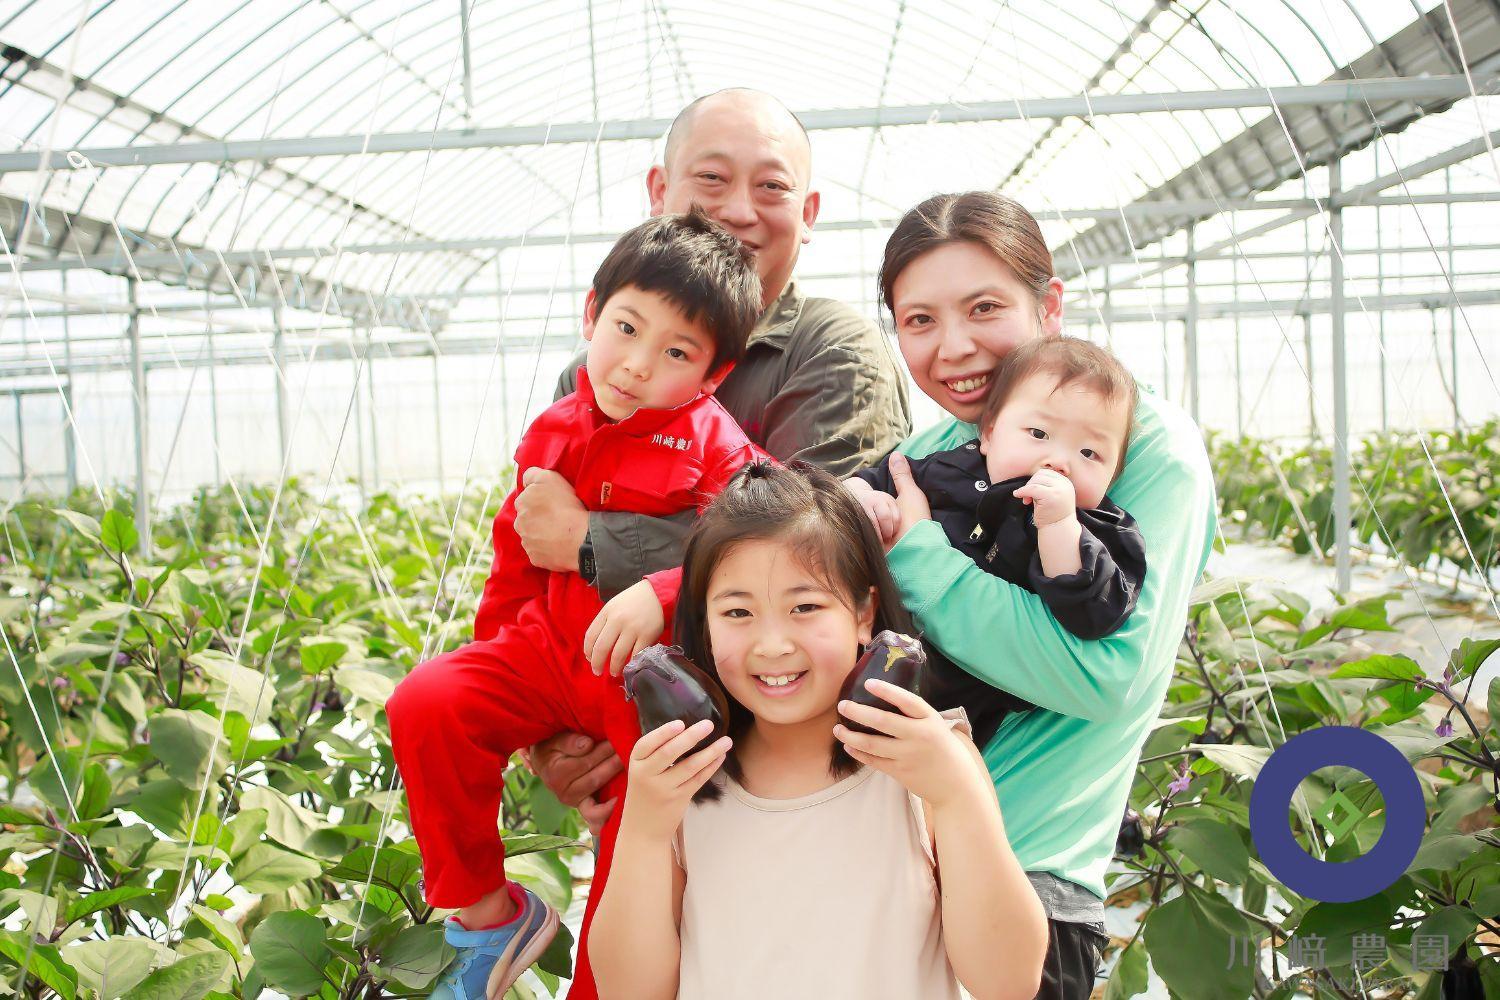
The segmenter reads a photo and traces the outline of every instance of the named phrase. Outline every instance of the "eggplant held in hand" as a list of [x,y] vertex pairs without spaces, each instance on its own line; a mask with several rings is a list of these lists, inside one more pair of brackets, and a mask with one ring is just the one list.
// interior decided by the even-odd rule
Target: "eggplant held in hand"
[[635,702],[642,733],[648,733],[673,720],[680,720],[689,727],[707,718],[713,722],[713,731],[688,753],[705,748],[727,733],[728,707],[725,696],[717,681],[694,664],[680,647],[657,644],[639,651],[624,667],[623,678],[626,699]]
[[[876,635],[845,680],[840,695],[840,699],[899,713],[895,706],[867,690],[865,682],[872,678],[882,680],[916,694],[921,694],[920,685],[926,663],[926,653],[918,640],[886,629]],[[840,721],[852,729],[869,734],[883,735],[844,716]]]

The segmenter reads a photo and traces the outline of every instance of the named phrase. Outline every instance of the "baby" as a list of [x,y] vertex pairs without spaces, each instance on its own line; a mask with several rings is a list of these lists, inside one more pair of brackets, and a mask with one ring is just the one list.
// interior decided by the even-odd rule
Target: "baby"
[[[978,426],[979,440],[910,462],[912,474],[952,545],[969,556],[982,569],[1039,595],[1061,626],[1082,639],[1099,639],[1121,627],[1135,606],[1146,572],[1143,541],[1133,518],[1104,495],[1123,468],[1137,397],[1135,382],[1121,363],[1107,350],[1075,338],[1039,338],[1014,349],[996,369]],[[1032,706],[973,677],[933,648],[926,697],[939,711],[963,705],[971,719],[976,745],[985,746],[1008,712]],[[900,519],[887,459],[845,481],[871,515],[889,545]]]

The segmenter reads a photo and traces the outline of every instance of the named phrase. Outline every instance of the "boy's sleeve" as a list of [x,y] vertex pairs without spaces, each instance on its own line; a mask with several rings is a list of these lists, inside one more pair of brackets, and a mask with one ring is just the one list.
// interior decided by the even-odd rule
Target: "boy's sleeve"
[[[474,624],[474,640],[492,639],[502,626],[514,623],[522,605],[546,590],[547,572],[532,565],[514,528],[516,513],[515,502],[520,490],[513,490],[494,520],[492,530],[494,556],[491,570],[484,586]],[[517,467],[517,483],[521,482],[523,470]]]
[[1039,553],[1033,555],[1027,576],[1030,588],[1041,597],[1058,622],[1071,633],[1081,639],[1099,639],[1114,632],[1122,626],[1136,607],[1146,574],[1144,543],[1133,519],[1122,512],[1086,512],[1081,512],[1080,568],[1076,573],[1047,577],[1042,567]]
[[[1174,454],[1170,443],[1158,442],[1133,468],[1127,458],[1127,472],[1135,481],[1130,504],[1140,525],[1152,569],[1141,598],[1144,613],[1133,615],[1119,631],[1099,640],[1084,640],[1063,629],[1040,596],[987,573],[949,544],[938,522],[927,520],[914,525],[890,551],[889,561],[903,600],[928,639],[972,675],[1052,712],[1097,721],[1112,717],[1137,683],[1150,683],[1155,665],[1147,657],[1175,648],[1183,623],[1177,607],[1179,596],[1185,598],[1205,565],[1214,523],[1212,478],[1200,445],[1196,455]],[[1172,604],[1163,606],[1163,594],[1171,594]]]

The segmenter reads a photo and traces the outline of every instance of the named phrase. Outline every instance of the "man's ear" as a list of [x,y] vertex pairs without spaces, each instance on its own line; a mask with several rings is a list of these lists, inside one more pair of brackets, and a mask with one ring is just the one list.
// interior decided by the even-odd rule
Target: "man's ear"
[[820,210],[820,193],[815,190],[810,190],[804,200],[802,215],[803,228],[801,241],[804,245],[810,242],[813,228]]
[[664,203],[667,181],[666,168],[660,164],[651,166],[646,177],[646,183],[651,217],[656,217],[664,214]]
[[1042,298],[1040,305],[1040,320],[1043,336],[1060,336],[1062,332],[1062,324],[1064,308],[1063,299],[1064,286],[1061,279],[1055,276],[1049,279],[1048,287]]
[[581,333],[585,341],[591,341],[597,319],[597,307],[595,290],[591,287],[586,295],[584,304]]

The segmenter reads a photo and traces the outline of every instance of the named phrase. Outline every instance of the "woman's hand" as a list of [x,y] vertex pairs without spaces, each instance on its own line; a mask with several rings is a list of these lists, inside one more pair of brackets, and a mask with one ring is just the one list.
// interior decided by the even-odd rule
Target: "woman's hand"
[[841,482],[859,503],[871,520],[883,545],[888,549],[899,536],[901,513],[895,498],[885,493],[876,490],[865,481],[856,477],[852,477]]
[[602,674],[606,664],[611,675],[618,676],[627,662],[642,649],[658,641],[665,627],[665,618],[662,606],[649,582],[642,579],[607,602],[586,631],[582,648],[596,675]]
[[975,766],[973,745],[966,735],[956,730],[926,700],[900,687],[874,678],[866,681],[866,690],[897,707],[897,713],[845,700],[838,702],[839,712],[850,720],[863,724],[883,735],[864,734],[839,723],[832,731],[855,759],[895,778],[910,792],[937,808],[976,793],[992,794],[987,774],[981,774]]
[[652,839],[670,839],[676,832],[693,795],[721,767],[732,742],[726,735],[702,750],[683,756],[712,731],[712,721],[703,720],[685,729],[683,721],[673,720],[641,737],[631,754],[623,823],[629,824],[633,833]]
[[890,456],[889,469],[896,492],[895,500],[899,514],[899,524],[895,539],[890,544],[900,540],[914,524],[932,518],[930,506],[925,494],[914,481],[907,458],[898,452]]

